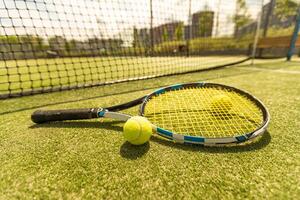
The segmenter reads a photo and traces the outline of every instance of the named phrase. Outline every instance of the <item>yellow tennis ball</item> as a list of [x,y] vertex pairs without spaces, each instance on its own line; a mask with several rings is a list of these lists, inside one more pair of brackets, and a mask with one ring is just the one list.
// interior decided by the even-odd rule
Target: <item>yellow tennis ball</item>
[[152,126],[150,122],[145,118],[140,116],[133,116],[135,117],[131,117],[124,125],[123,130],[123,135],[126,140],[132,144],[136,145],[140,145],[146,143],[150,138],[152,134]]
[[222,94],[221,95],[217,95],[213,97],[212,98],[211,105],[210,105],[212,110],[215,112],[228,112],[232,107],[232,101],[230,97],[226,95]]

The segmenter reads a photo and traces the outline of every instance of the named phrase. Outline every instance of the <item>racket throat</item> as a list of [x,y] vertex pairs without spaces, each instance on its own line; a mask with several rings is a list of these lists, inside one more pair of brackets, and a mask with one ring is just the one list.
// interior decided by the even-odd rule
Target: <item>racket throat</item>
[[113,119],[120,121],[126,121],[132,117],[132,116],[126,114],[114,112],[111,112],[107,110],[103,109],[102,109],[98,111],[98,117],[108,118]]

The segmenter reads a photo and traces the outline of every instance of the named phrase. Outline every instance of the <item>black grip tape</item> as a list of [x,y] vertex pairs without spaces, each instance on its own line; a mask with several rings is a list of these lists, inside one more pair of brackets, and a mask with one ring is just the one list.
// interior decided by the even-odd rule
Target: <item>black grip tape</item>
[[99,109],[97,108],[88,108],[86,109],[77,109],[57,110],[38,110],[34,112],[31,116],[32,121],[36,123],[41,123],[53,121],[75,120],[84,119],[98,118],[97,114]]

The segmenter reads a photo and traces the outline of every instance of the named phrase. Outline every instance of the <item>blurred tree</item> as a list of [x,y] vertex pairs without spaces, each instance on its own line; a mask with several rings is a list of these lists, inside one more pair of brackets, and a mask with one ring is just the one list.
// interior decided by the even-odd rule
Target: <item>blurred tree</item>
[[[10,36],[0,36],[0,51],[4,54],[2,55],[3,59],[9,59],[13,58],[16,59],[33,58],[42,57],[46,54],[43,51],[48,49],[48,46],[44,43],[44,39],[42,37],[34,35],[15,35]],[[10,56],[13,54],[13,57]]]
[[205,3],[203,10],[197,12],[192,15],[192,38],[203,37],[208,37],[212,36],[212,33],[214,21],[214,11],[206,4]]
[[214,12],[212,11],[206,10],[200,13],[202,14],[199,17],[199,33],[200,37],[210,37],[212,34],[214,16]]
[[168,41],[169,37],[168,31],[166,27],[163,28],[162,38],[164,42],[167,41]]
[[23,58],[34,58],[43,57],[45,54],[45,50],[49,47],[44,43],[44,39],[42,37],[35,35],[22,35],[18,36],[18,45],[14,45],[15,48],[20,48],[19,51],[18,57]]
[[70,41],[66,41],[65,45],[65,49],[68,54],[70,54],[71,50],[72,50],[71,45],[69,42]]
[[297,9],[300,5],[299,1],[298,3],[294,0],[277,0],[276,2],[275,11],[275,15],[282,21],[287,19],[287,18],[291,16],[295,16],[297,11]]
[[3,43],[8,43],[6,44],[11,43],[18,43],[18,37],[13,35],[9,36],[4,36],[0,35],[0,42]]
[[236,9],[235,14],[232,19],[235,25],[234,34],[236,37],[237,35],[237,33],[240,28],[251,22],[250,14],[248,13],[248,9],[246,4],[246,0],[236,0]]
[[122,39],[107,39],[109,40],[105,40],[103,41],[102,39],[103,44],[104,43],[108,43],[107,44],[111,50],[116,50],[122,47],[123,41]]
[[133,29],[133,42],[132,43],[133,47],[140,47],[139,37],[138,30],[135,26]]
[[56,52],[59,56],[63,56],[65,52],[65,47],[66,39],[61,36],[55,36],[48,39],[48,40],[50,48],[50,50]]
[[36,36],[35,38],[34,49],[38,50],[39,51],[43,50],[47,47],[44,42],[44,39],[42,37]]
[[179,40],[183,40],[183,30],[184,26],[183,28],[183,23],[179,23],[179,24],[176,28],[175,32],[176,38],[176,40],[181,41]]
[[80,49],[77,49],[77,41],[75,39],[71,39],[71,40],[65,42],[65,49],[68,54],[71,55],[78,51]]

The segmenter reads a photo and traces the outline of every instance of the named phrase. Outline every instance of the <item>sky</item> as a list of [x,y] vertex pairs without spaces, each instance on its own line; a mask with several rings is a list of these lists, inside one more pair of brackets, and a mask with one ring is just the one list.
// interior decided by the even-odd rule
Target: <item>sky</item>
[[[121,38],[126,41],[131,42],[133,33],[133,27],[140,28],[150,27],[150,0],[48,0],[0,0],[0,35],[16,35],[29,34],[38,35],[45,37],[60,35],[70,39],[84,40],[95,37],[102,38]],[[203,10],[206,4],[210,10],[220,14],[215,16],[215,23],[219,19],[218,35],[227,35],[232,34],[234,27],[231,18],[235,11],[235,4],[236,0],[191,0],[192,13]],[[154,26],[173,21],[182,21],[188,25],[189,0],[153,0],[153,24]],[[256,19],[262,4],[262,0],[246,0],[249,13],[253,19]]]

